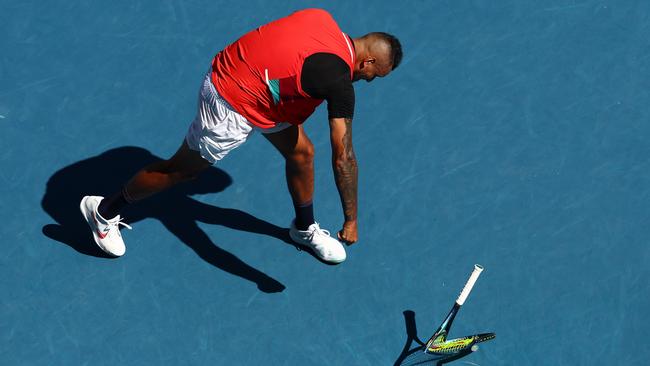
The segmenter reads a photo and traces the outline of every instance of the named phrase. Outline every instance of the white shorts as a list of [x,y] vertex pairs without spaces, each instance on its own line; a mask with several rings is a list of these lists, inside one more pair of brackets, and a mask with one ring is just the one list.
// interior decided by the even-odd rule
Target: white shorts
[[225,99],[219,95],[211,80],[211,73],[208,72],[200,89],[198,101],[198,110],[197,115],[191,124],[185,139],[190,149],[198,151],[204,159],[213,164],[221,159],[231,151],[244,143],[255,129],[263,133],[272,133],[282,131],[292,125],[284,122],[277,123],[275,127],[262,129],[247,121],[245,117],[234,110]]

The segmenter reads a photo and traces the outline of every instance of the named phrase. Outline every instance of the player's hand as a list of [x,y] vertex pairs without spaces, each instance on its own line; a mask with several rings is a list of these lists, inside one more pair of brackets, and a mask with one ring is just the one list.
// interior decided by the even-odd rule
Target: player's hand
[[337,235],[339,240],[345,244],[350,245],[354,243],[358,240],[358,236],[357,221],[355,220],[353,221],[345,221],[343,225],[343,230],[339,231]]

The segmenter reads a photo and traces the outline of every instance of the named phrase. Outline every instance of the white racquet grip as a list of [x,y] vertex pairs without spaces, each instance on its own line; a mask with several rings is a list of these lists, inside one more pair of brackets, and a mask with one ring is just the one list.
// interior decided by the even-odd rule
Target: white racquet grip
[[457,304],[462,306],[470,293],[473,287],[479,276],[483,270],[482,266],[478,264],[475,264],[473,271],[470,276],[468,280],[456,301]]

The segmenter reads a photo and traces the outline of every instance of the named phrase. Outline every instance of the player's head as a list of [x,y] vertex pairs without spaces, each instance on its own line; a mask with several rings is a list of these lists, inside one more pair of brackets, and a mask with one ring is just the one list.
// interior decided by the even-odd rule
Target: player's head
[[400,41],[394,36],[383,32],[372,32],[354,40],[356,55],[355,67],[353,71],[353,81],[357,81],[362,79],[368,82],[372,81],[376,77],[383,77],[387,75],[398,66],[402,58],[402,49]]

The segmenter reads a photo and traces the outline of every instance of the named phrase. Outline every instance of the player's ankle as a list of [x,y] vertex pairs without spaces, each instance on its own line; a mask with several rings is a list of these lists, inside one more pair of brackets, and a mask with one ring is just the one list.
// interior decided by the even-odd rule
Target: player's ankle
[[295,221],[295,225],[298,230],[304,231],[308,229],[310,225],[314,224],[315,222],[313,211],[313,205],[312,201],[301,204],[296,204],[294,201],[294,207],[296,215]]

